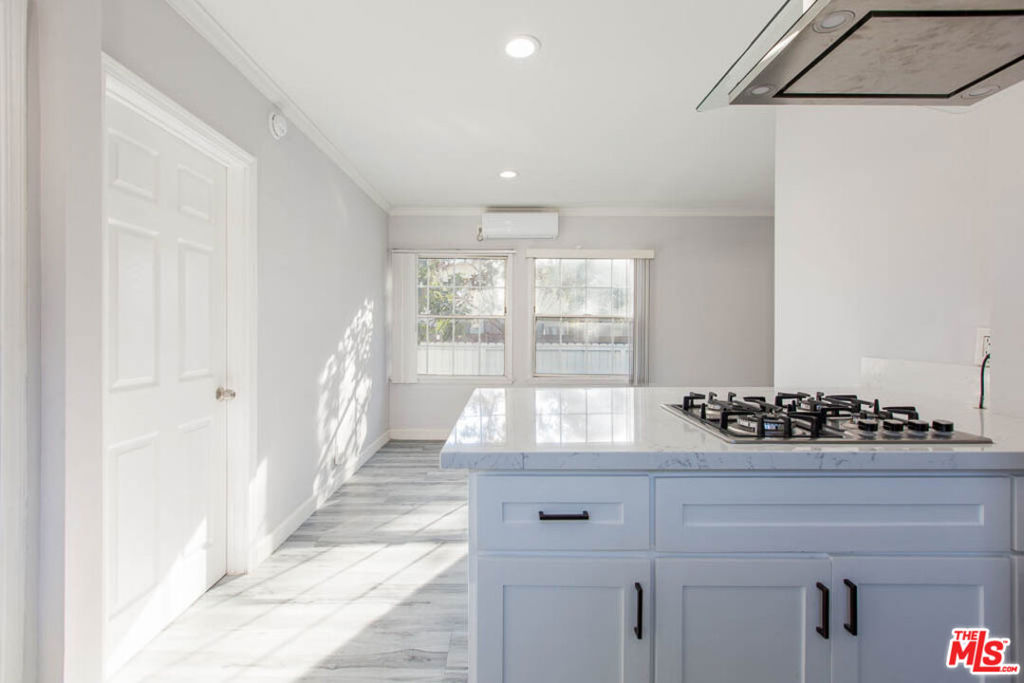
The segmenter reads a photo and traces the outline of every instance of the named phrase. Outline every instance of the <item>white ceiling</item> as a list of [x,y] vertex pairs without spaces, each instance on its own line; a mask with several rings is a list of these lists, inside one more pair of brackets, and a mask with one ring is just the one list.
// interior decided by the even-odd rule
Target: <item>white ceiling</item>
[[[392,207],[451,207],[517,205],[628,207],[700,212],[771,212],[773,205],[774,113],[770,108],[733,108],[698,114],[694,107],[775,11],[780,0],[366,0],[198,0],[208,12],[299,107]],[[524,33],[538,36],[543,48],[532,58],[521,62],[503,55],[507,38]],[[512,182],[497,178],[499,170],[516,168],[521,176]]]

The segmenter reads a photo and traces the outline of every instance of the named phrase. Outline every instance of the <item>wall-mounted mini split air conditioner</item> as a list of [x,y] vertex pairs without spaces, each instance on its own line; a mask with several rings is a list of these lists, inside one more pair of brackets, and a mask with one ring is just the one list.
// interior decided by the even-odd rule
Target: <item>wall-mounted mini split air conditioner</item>
[[488,211],[483,213],[478,239],[553,239],[558,237],[558,211],[524,210],[516,211]]

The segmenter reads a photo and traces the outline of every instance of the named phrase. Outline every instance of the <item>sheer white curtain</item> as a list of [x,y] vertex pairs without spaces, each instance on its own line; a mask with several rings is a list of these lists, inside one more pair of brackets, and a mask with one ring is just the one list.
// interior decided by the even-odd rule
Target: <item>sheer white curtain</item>
[[417,362],[417,254],[405,252],[391,252],[391,292],[389,350],[389,375],[392,383],[414,383],[418,381]]
[[630,381],[631,385],[645,385],[649,383],[649,332],[650,310],[650,276],[653,260],[648,258],[635,258],[634,263],[634,308],[633,331],[633,348],[631,364]]

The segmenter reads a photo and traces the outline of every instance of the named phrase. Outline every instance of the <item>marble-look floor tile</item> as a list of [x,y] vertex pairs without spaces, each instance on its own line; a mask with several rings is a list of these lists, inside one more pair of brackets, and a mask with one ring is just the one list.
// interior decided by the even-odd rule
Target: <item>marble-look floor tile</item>
[[224,578],[113,677],[117,683],[136,681],[204,683],[218,681],[274,682],[297,681],[466,683],[468,676],[467,601],[466,592],[467,486],[464,472],[438,470],[439,442],[390,442],[251,575]]

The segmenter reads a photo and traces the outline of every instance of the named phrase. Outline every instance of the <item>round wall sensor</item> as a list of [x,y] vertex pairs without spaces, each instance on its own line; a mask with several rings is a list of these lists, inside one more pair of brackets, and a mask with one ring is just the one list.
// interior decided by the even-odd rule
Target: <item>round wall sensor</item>
[[828,14],[814,24],[814,30],[821,33],[825,33],[834,31],[849,23],[855,16],[854,12],[847,10],[838,10]]
[[271,112],[269,116],[269,129],[272,136],[275,140],[281,140],[288,132],[288,120],[279,112]]

